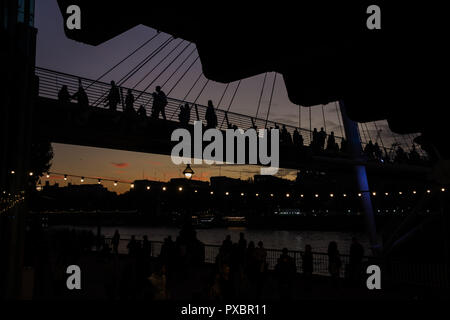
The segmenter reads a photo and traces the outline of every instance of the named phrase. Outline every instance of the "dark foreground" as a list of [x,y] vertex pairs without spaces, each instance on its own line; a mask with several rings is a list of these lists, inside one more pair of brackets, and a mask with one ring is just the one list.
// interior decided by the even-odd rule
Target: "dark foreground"
[[215,265],[206,263],[192,267],[172,272],[172,276],[167,277],[165,294],[161,294],[161,288],[158,281],[152,283],[148,278],[160,275],[157,258],[151,258],[148,262],[148,273],[141,273],[135,259],[126,255],[111,255],[105,256],[92,252],[79,258],[77,262],[81,270],[81,290],[67,290],[66,280],[69,276],[65,271],[65,264],[60,261],[53,261],[52,265],[42,266],[41,270],[35,270],[35,288],[29,288],[28,292],[33,292],[33,298],[40,300],[76,300],[95,299],[114,300],[118,299],[159,300],[228,302],[227,298],[246,301],[280,301],[304,299],[309,300],[347,300],[400,300],[409,300],[438,298],[448,299],[450,295],[446,292],[431,288],[413,286],[400,284],[383,286],[381,290],[368,290],[365,285],[365,281],[355,284],[351,284],[345,279],[339,279],[338,283],[333,283],[330,277],[313,275],[309,282],[302,274],[297,273],[290,284],[280,284],[279,278],[275,272],[267,271],[261,279],[254,281],[243,278],[235,278],[231,283],[231,296],[227,297],[225,292],[215,294],[214,285]]

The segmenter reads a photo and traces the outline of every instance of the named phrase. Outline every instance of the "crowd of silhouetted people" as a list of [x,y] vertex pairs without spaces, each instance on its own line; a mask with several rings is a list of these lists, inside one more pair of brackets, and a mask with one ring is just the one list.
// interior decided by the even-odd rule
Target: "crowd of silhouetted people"
[[[295,295],[295,291],[311,292],[314,286],[314,273],[318,272],[315,259],[311,246],[306,244],[305,249],[297,259],[302,261],[298,267],[293,255],[287,248],[283,248],[273,271],[269,271],[268,253],[261,240],[256,244],[252,241],[248,241],[241,232],[238,241],[234,243],[229,235],[224,239],[215,260],[213,271],[207,281],[206,289],[202,296],[198,293],[203,298],[222,301],[236,298],[241,299],[264,298],[264,289],[270,277],[275,285],[279,298],[285,300],[292,299]],[[170,299],[172,288],[184,284],[187,279],[200,270],[205,262],[205,245],[197,239],[195,230],[189,227],[182,229],[175,242],[170,235],[164,239],[159,256],[155,258],[155,266],[152,272],[145,274],[147,285],[151,288],[153,299]],[[350,248],[348,265],[346,265],[346,277],[349,284],[357,286],[361,284],[364,249],[357,239],[353,238]],[[343,262],[336,242],[332,241],[328,247],[328,271],[330,278],[328,287],[340,288],[341,278]],[[137,257],[139,250],[147,252],[144,248],[149,241],[145,237],[141,246],[133,236],[127,245],[129,257]],[[117,253],[119,238],[117,230],[112,239],[113,251]]]
[[[102,264],[102,276],[105,293],[111,299],[127,299],[144,298],[162,300],[180,297],[180,291],[191,288],[197,298],[214,300],[249,299],[275,297],[282,299],[291,299],[301,294],[308,294],[318,286],[327,290],[341,287],[343,270],[348,284],[361,287],[364,253],[362,245],[353,237],[348,260],[343,260],[335,241],[330,242],[327,254],[314,254],[311,246],[307,244],[302,252],[294,252],[284,248],[279,252],[266,249],[262,241],[256,242],[248,241],[243,232],[235,243],[228,234],[217,250],[212,245],[207,247],[197,238],[196,231],[189,225],[185,225],[174,241],[171,236],[166,237],[159,250],[155,249],[155,243],[148,240],[147,235],[138,241],[134,235],[129,239],[122,239],[118,230],[108,239],[98,232],[65,229],[53,231],[39,242],[43,248],[32,250],[40,260],[35,266],[41,287],[53,282],[54,295],[64,291],[65,268],[70,264],[85,265],[89,261]],[[328,272],[329,276],[328,280],[322,276]],[[54,280],[49,283],[48,276]],[[207,249],[210,255],[204,254]],[[280,255],[275,258],[274,253]],[[275,265],[273,259],[277,259]]]
[[[413,143],[410,152],[406,152],[398,143],[393,144],[389,151],[383,146],[381,148],[377,141],[374,144],[371,139],[363,148],[363,154],[367,160],[383,163],[390,162],[416,164],[422,164],[424,160],[417,150]],[[121,90],[114,81],[111,81],[111,87],[109,91],[103,99],[104,106],[112,111],[117,111],[117,105],[122,104],[125,117],[133,123],[135,119],[147,120],[147,112],[144,105],[140,105],[136,111],[134,104],[136,100],[131,89],[128,90],[124,100]],[[307,135],[311,135],[311,140],[309,146],[310,151],[315,154],[331,156],[342,155],[347,155],[350,153],[348,142],[345,138],[340,138],[340,145],[337,140],[333,131],[328,134],[323,127],[318,131],[316,127]],[[89,99],[84,88],[83,88],[81,79],[79,79],[78,91],[72,95],[69,93],[67,85],[63,85],[58,94],[59,102],[65,105],[75,99],[82,110],[87,111],[89,106]],[[166,94],[163,92],[160,86],[156,86],[155,90],[152,94],[152,104],[150,118],[167,120],[166,113],[166,108],[168,101]],[[284,124],[281,129],[276,123],[274,127],[267,130],[278,129],[280,132],[280,145],[285,147],[288,146],[294,146],[302,149],[306,146],[304,137],[296,127],[291,135]],[[191,120],[191,109],[195,108],[198,117],[198,108],[195,104],[191,106],[187,102],[179,106],[178,120],[182,127],[187,127]],[[212,101],[209,99],[205,113],[206,129],[218,127],[218,120],[215,108]],[[225,117],[228,129],[238,129],[238,126],[229,122],[227,115]],[[252,128],[257,129],[254,124]]]

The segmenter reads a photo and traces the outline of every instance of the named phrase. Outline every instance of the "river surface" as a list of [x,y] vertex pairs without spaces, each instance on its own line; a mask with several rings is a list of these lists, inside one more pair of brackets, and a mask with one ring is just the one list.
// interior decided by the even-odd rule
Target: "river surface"
[[[247,241],[254,241],[256,245],[259,241],[263,241],[265,248],[274,249],[281,249],[285,247],[291,250],[304,250],[305,244],[310,244],[314,252],[326,252],[329,241],[336,241],[341,254],[348,254],[352,237],[355,236],[365,249],[364,255],[371,255],[368,237],[363,233],[342,232],[328,231],[310,231],[249,229],[244,227],[229,227],[223,228],[197,229],[197,238],[205,244],[216,245],[220,245],[227,235],[230,235],[233,242],[238,241],[240,232],[243,232]],[[140,227],[130,226],[108,227],[104,226],[100,232],[107,237],[111,237],[118,228],[122,239],[127,239],[134,235],[140,240],[146,234],[151,241],[162,241],[170,234],[174,241],[179,233],[179,229],[175,227]],[[96,233],[96,227],[83,227],[77,226],[72,228],[90,230]],[[63,226],[71,228],[73,226]]]

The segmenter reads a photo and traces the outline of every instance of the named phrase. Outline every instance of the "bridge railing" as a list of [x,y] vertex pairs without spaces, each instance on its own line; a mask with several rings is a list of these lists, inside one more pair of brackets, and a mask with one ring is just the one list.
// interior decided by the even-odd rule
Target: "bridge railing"
[[[380,266],[384,275],[391,282],[422,286],[429,286],[437,288],[450,288],[450,276],[448,265],[443,264],[405,263],[397,261],[391,261],[387,264],[376,258],[375,257],[363,257],[363,265],[375,264]],[[328,257],[327,253],[319,252],[313,252],[313,274],[323,276],[329,276],[328,261]],[[278,260],[283,250],[266,248],[267,255],[266,260],[267,266],[269,270],[274,270]],[[205,252],[205,263],[209,263],[214,264],[219,253],[220,246],[208,244],[204,246]],[[302,259],[303,251],[292,250],[287,252],[294,260],[297,272],[303,273]],[[347,276],[350,259],[350,255],[340,254],[341,263],[340,276],[343,278]],[[163,243],[162,241],[150,241],[151,247],[151,256],[157,258],[160,254]],[[118,254],[128,254],[127,245],[130,239],[121,239],[119,243]],[[111,238],[106,238],[107,243],[110,244]],[[135,240],[139,242],[142,240]]]
[[[101,108],[107,108],[107,103],[105,99],[111,87],[109,83],[102,82],[44,68],[36,67],[35,73],[39,78],[39,96],[48,98],[57,99],[59,91],[63,85],[66,85],[70,94],[74,94],[78,89],[78,79],[81,79],[82,84],[88,96],[90,106]],[[228,129],[228,123],[235,125],[239,128],[246,130],[255,126],[258,128],[273,128],[277,125],[281,128],[284,124],[288,132],[292,135],[296,128],[302,136],[305,145],[310,145],[312,134],[310,130],[268,120],[266,125],[266,119],[257,118],[233,112],[218,109],[216,112],[219,129]],[[165,109],[167,119],[178,122],[179,106],[187,102],[191,105],[190,124],[197,120],[203,121],[206,125],[205,117],[207,107],[198,103],[196,109],[191,102],[168,97],[168,104]],[[136,99],[134,106],[136,110],[140,105],[144,105],[148,116],[150,116],[153,99],[151,93],[135,90],[131,90]],[[124,87],[119,87],[124,101],[128,88]],[[123,104],[117,106],[118,111],[123,111]],[[339,143],[342,138],[335,135],[335,140]]]
[[[328,266],[328,255],[325,253],[313,252],[313,274],[322,275],[329,275]],[[282,255],[282,250],[266,248],[267,255],[266,260],[267,266],[269,270],[273,270],[277,264],[278,258]],[[219,253],[220,246],[208,244],[204,246],[205,252],[205,263],[216,263],[216,258]],[[294,260],[298,272],[303,272],[302,263],[302,252],[294,250],[287,252]],[[159,257],[163,243],[162,241],[150,241],[151,245],[151,257]],[[118,254],[127,254],[128,252],[127,245],[130,239],[121,239],[119,243],[118,250]],[[340,255],[342,264],[341,273],[341,277],[344,277],[349,260],[349,255]],[[108,244],[110,244],[111,239],[107,237]],[[139,242],[142,240],[135,240]]]

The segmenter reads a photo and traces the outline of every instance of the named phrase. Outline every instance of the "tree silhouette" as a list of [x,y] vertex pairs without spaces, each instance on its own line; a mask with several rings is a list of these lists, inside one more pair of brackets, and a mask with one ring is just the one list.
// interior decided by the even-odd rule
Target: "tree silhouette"
[[33,178],[32,176],[31,181],[34,185],[42,174],[43,174],[49,171],[51,164],[54,155],[52,146],[50,141],[40,140],[38,141],[34,141],[31,145],[31,149],[30,168],[33,173]]

